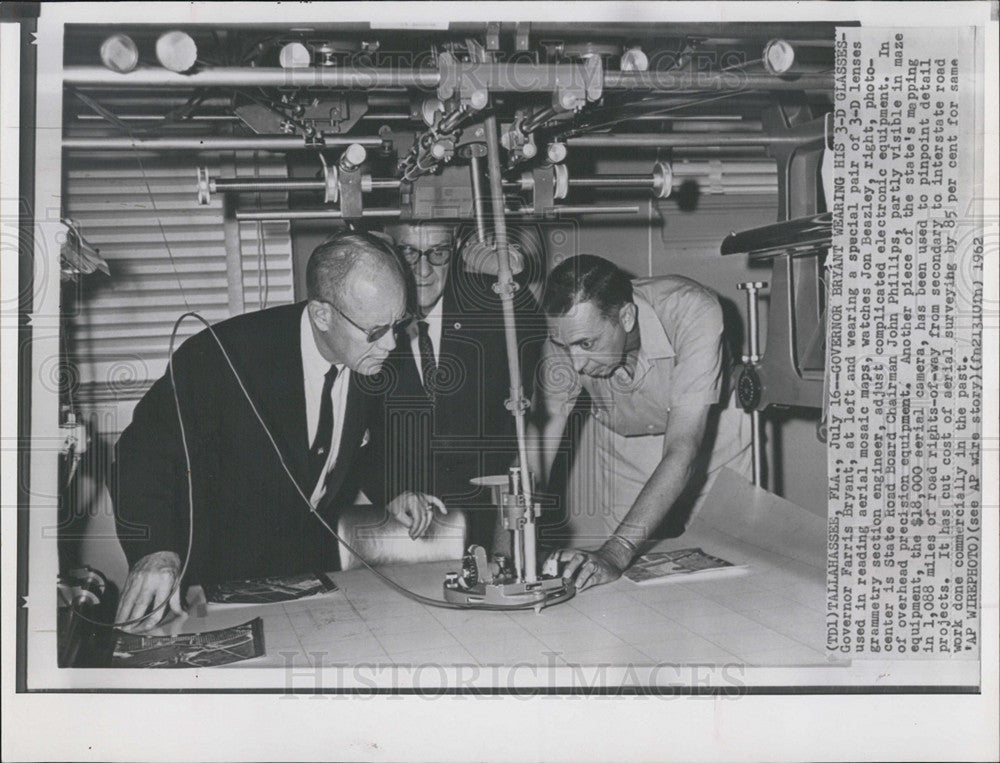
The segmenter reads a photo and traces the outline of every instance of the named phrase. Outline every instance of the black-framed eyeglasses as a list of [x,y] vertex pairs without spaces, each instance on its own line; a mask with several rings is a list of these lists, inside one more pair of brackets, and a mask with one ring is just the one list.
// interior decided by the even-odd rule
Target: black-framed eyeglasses
[[368,343],[372,344],[378,341],[390,331],[397,332],[403,329],[412,321],[413,317],[409,315],[405,316],[398,321],[388,324],[381,324],[370,328],[366,328],[360,325],[351,318],[333,303],[326,300],[318,300],[332,308],[342,317],[353,326],[365,334],[366,339]]
[[429,263],[434,266],[439,266],[447,264],[450,260],[453,254],[453,246],[450,244],[441,244],[422,250],[415,247],[401,244],[398,248],[399,253],[410,266],[416,266],[421,257],[426,257]]

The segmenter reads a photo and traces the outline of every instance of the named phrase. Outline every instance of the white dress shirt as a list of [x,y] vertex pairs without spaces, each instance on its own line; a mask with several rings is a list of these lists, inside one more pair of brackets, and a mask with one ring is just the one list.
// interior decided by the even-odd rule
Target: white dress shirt
[[[307,308],[303,312],[300,331],[305,396],[308,443],[310,447],[318,431],[321,400],[325,377],[331,366],[330,362],[323,357],[316,343]],[[335,464],[339,451],[345,416],[350,372],[343,364],[337,364],[338,374],[331,390],[333,409],[333,431],[326,464],[315,486],[303,486],[306,491],[311,490],[310,501],[315,508],[325,492],[325,477]]]
[[[439,364],[443,321],[443,297],[437,302],[422,320],[428,324],[428,334],[431,340],[435,355],[435,365]],[[419,335],[416,320],[410,327],[410,345],[421,382],[423,384],[423,375],[422,358],[419,347]]]

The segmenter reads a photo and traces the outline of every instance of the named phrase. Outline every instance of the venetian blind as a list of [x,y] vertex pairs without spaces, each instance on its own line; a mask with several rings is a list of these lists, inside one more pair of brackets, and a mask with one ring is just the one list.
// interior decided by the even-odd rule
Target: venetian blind
[[[165,371],[171,330],[178,316],[193,309],[212,324],[238,313],[293,301],[291,241],[288,222],[240,223],[238,241],[230,241],[228,262],[222,195],[215,195],[205,207],[197,203],[196,168],[205,165],[213,177],[286,178],[285,160],[277,156],[246,154],[141,156],[127,153],[66,157],[65,214],[78,222],[85,238],[107,259],[111,272],[110,278],[99,273],[83,277],[77,286],[66,286],[63,311],[67,322],[66,353],[77,377],[79,397],[92,400],[136,399]],[[239,209],[287,204],[284,194],[240,194],[235,203]],[[191,317],[181,324],[174,347],[204,327]],[[230,287],[227,267],[241,276],[234,292]]]

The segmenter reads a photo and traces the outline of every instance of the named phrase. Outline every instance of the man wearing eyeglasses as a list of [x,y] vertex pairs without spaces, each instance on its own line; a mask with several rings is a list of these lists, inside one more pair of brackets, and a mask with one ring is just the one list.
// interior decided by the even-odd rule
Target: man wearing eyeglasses
[[[470,484],[470,478],[505,473],[517,454],[514,420],[504,404],[510,395],[500,299],[492,288],[497,270],[493,248],[472,242],[462,246],[454,224],[430,223],[390,225],[385,229],[412,273],[417,314],[387,362],[387,374],[391,379],[385,402],[389,430],[398,436],[386,444],[387,484],[392,488],[408,484],[443,501],[450,511],[465,510],[470,543],[490,546],[496,520],[489,491]],[[545,335],[544,321],[529,290],[522,285],[514,295],[524,383],[529,392],[533,369]],[[523,275],[528,255],[515,245],[512,250],[512,270]]]
[[[335,528],[341,503],[351,502],[366,471],[358,461],[374,432],[382,432],[382,393],[373,380],[394,348],[399,325],[408,318],[405,268],[388,244],[369,234],[347,233],[326,241],[312,253],[307,266],[307,301],[240,315],[199,333],[176,350],[170,370],[145,394],[117,445],[115,503],[118,534],[131,568],[120,598],[117,622],[135,621],[135,631],[153,628],[168,609],[181,614],[179,577],[186,583],[212,583],[338,569],[337,543],[319,520]],[[427,530],[436,500],[422,493],[402,492],[386,507],[417,538]],[[363,483],[365,493],[377,504],[386,502],[381,472]]]

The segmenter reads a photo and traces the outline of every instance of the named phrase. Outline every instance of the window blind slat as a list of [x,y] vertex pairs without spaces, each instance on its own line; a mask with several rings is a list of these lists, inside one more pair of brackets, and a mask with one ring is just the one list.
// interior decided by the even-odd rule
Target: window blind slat
[[[191,309],[213,324],[232,315],[228,289],[222,194],[213,194],[210,205],[197,204],[197,167],[206,166],[212,177],[287,178],[285,163],[280,156],[224,155],[141,157],[141,168],[134,154],[117,157],[73,155],[66,162],[65,214],[80,223],[83,235],[108,261],[112,276],[88,275],[68,311],[72,313],[70,351],[82,388],[90,389],[95,399],[107,399],[108,394],[136,398],[165,370],[170,334],[177,317]],[[259,302],[258,281],[266,283],[267,306],[291,302],[294,294],[289,224],[270,222],[259,227],[253,223],[238,225],[241,239],[244,306],[255,310]],[[240,194],[236,201],[241,208],[284,205],[288,196],[278,193]],[[177,344],[201,329],[203,324],[188,318],[178,330]]]

